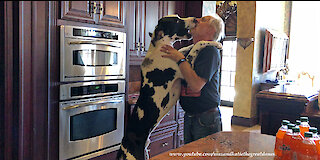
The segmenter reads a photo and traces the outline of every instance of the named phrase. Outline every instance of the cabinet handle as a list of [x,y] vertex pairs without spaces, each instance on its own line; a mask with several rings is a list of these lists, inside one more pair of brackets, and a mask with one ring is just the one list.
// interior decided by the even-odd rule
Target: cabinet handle
[[93,14],[95,13],[96,6],[96,2],[91,2],[90,5],[90,10],[91,8],[90,13]]
[[168,146],[168,142],[166,142],[162,144],[162,147]]

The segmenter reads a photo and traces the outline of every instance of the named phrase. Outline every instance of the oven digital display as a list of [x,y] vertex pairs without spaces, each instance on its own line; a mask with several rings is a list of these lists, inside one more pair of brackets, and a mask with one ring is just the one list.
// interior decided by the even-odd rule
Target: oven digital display
[[73,36],[91,37],[98,38],[103,38],[107,39],[118,40],[118,35],[115,33],[104,31],[100,31],[93,29],[80,29],[74,28],[73,31]]
[[102,93],[117,92],[118,92],[118,84],[102,84],[98,85],[93,85],[83,86],[75,87],[71,87],[71,96],[78,96],[94,94]]

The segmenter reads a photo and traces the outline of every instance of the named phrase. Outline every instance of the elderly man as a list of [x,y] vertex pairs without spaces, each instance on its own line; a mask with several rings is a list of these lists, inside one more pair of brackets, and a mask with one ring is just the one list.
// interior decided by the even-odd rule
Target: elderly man
[[[163,58],[169,58],[177,63],[184,77],[181,83],[182,83],[180,99],[180,103],[185,112],[184,121],[184,138],[185,144],[204,137],[211,134],[221,131],[222,129],[221,115],[218,106],[220,105],[219,82],[219,72],[221,61],[220,53],[219,49],[222,49],[222,45],[219,42],[224,35],[224,21],[217,15],[213,16],[206,16],[197,19],[197,26],[189,31],[193,37],[193,44],[187,47],[177,50],[168,45],[162,47],[161,51],[167,53]],[[218,45],[209,45],[199,49],[197,58],[192,66],[185,58],[194,47],[201,42],[205,42],[217,44]]]

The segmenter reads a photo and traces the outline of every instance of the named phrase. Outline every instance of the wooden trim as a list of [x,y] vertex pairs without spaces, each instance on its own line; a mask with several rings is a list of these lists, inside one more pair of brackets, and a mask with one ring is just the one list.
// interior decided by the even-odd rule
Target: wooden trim
[[232,117],[231,124],[243,126],[247,127],[251,127],[257,124],[258,124],[258,122],[257,117],[248,118],[236,116],[233,115]]
[[19,117],[18,115],[19,123],[19,129],[18,133],[19,137],[19,144],[18,159],[47,159],[48,115],[48,70],[47,66],[48,60],[47,50],[48,18],[47,20],[48,12],[48,1],[20,1],[18,6],[19,8],[19,16],[17,24],[19,27],[19,37],[15,43],[18,46],[12,46],[19,49],[18,54],[19,63],[18,64],[18,73],[19,91],[18,95],[19,99]]
[[19,159],[32,159],[32,151],[33,153],[32,144],[33,140],[32,131],[33,126],[32,123],[32,118],[33,120],[32,113],[33,109],[32,106],[33,104],[32,99],[33,95],[32,88],[33,85],[32,80],[32,70],[31,66],[32,62],[32,38],[31,40],[32,34],[32,1],[20,1],[19,4],[19,20],[20,27],[19,28],[19,88],[19,146]]
[[[48,122],[48,67],[48,41],[47,43],[48,36],[48,18],[47,20],[48,12],[48,1],[38,1],[36,2],[32,2],[32,51],[31,64],[30,64],[32,75],[31,79],[32,81],[32,116],[32,125],[34,130],[31,134],[33,137],[33,151],[32,155],[33,159],[46,159],[47,153],[47,140],[48,132],[47,134]],[[23,85],[28,85],[27,83]]]
[[55,160],[59,159],[59,128],[58,124],[59,120],[59,110],[57,106],[59,106],[58,100],[59,98],[59,70],[60,68],[59,63],[60,59],[59,40],[60,42],[57,20],[59,15],[58,8],[58,1],[49,1],[49,11],[48,34],[48,72],[49,70],[48,78],[49,82],[48,91],[48,140],[47,138],[48,144],[47,143],[48,153],[48,160]]
[[3,135],[4,141],[4,159],[7,160],[13,159],[17,159],[16,153],[17,151],[17,135],[13,134],[14,132],[14,110],[16,106],[14,105],[13,96],[14,85],[13,82],[14,77],[13,76],[13,20],[13,1],[5,1],[3,6],[4,10],[4,28],[3,26],[4,34],[4,52],[0,52],[5,54],[3,55],[4,59],[4,85],[5,83],[4,90],[4,137]]
[[[5,55],[5,51],[4,47],[5,41],[5,34],[2,36],[0,38],[0,85],[0,106],[5,106],[5,98],[4,100],[5,92],[5,86],[3,85],[5,81],[4,79],[5,75],[5,64],[4,66],[5,60],[4,61]],[[4,145],[4,132],[5,134],[4,128],[5,124],[4,113],[4,107],[0,107],[0,148],[5,148]],[[0,16],[0,33],[6,33],[4,31],[5,26],[4,25],[4,16]],[[1,1],[0,4],[0,15],[5,15],[4,8],[4,1]],[[0,159],[4,159],[4,149],[1,149],[0,152]]]

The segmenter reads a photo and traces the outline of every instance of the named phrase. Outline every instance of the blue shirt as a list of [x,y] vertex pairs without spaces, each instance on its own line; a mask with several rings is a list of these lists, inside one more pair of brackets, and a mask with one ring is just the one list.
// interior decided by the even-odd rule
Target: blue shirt
[[198,76],[207,80],[207,82],[201,90],[200,93],[191,92],[189,88],[186,88],[187,84],[185,80],[182,80],[182,86],[180,100],[181,107],[188,113],[195,114],[203,112],[208,110],[214,107],[217,107],[220,103],[219,85],[221,60],[220,51],[216,47],[212,46],[207,46],[200,51],[194,63],[194,70]]

